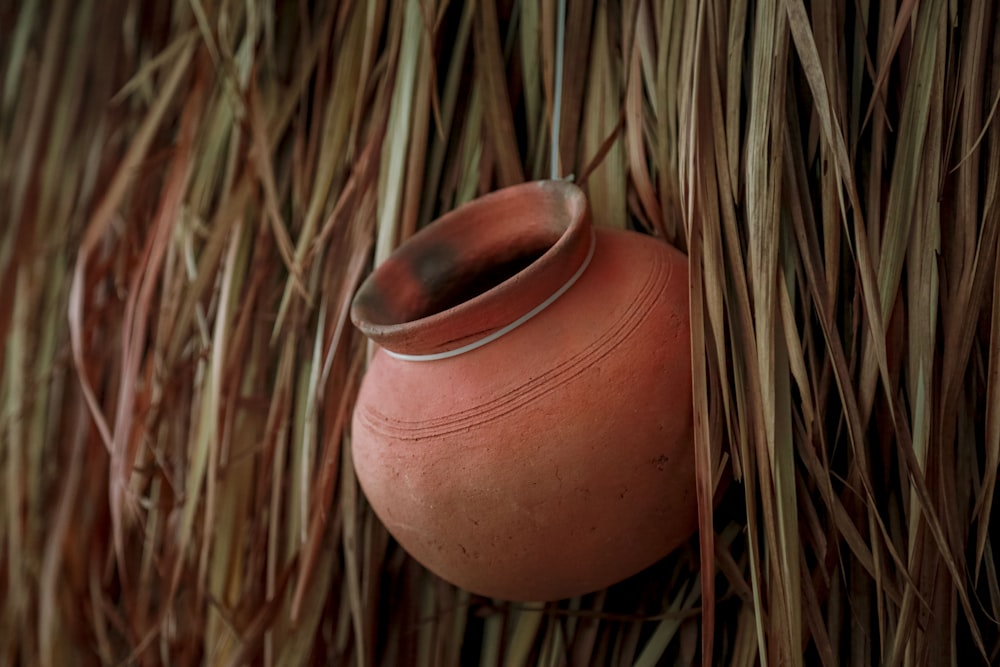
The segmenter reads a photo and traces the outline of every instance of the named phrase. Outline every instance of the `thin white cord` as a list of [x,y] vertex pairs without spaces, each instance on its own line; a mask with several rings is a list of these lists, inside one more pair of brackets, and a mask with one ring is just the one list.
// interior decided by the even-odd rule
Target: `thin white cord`
[[551,157],[550,175],[552,180],[557,180],[559,176],[559,155],[562,90],[563,69],[565,34],[565,19],[566,5],[565,0],[559,0],[558,4],[555,64],[554,98],[550,157]]
[[438,353],[422,355],[414,355],[398,353],[386,349],[387,354],[398,359],[408,361],[432,361],[445,359],[463,354],[479,348],[511,332],[543,311],[574,285],[587,268],[593,257],[596,244],[595,233],[591,230],[590,244],[588,253],[581,265],[573,275],[558,290],[537,306],[513,322],[482,338],[456,349]]

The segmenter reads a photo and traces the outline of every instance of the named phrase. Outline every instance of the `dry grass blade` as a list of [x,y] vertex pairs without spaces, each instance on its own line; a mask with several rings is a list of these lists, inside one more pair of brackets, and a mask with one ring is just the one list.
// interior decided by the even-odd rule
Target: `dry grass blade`
[[483,83],[484,95],[486,99],[486,134],[496,161],[499,185],[513,185],[524,180],[520,157],[516,153],[514,144],[508,140],[515,134],[501,46],[499,26],[495,4],[488,2],[478,4],[475,19],[476,38],[474,42],[477,71]]
[[[433,143],[425,167],[425,192],[436,193],[443,187],[444,166],[450,137],[461,133],[460,125],[456,127],[455,118],[460,96],[460,86],[466,66],[466,54],[472,33],[476,5],[468,2],[464,7],[455,32],[448,68],[440,98],[440,133],[435,133]],[[419,224],[425,225],[431,221],[440,197],[436,196],[425,196],[421,205]]]
[[[862,396],[864,413],[867,414],[873,391],[866,388],[874,385],[874,378],[866,379],[880,371],[884,382],[889,385],[887,354],[883,342],[885,338],[886,296],[884,292],[876,292],[876,265],[872,259],[866,235],[862,233],[861,204],[849,158],[841,124],[837,122],[831,105],[822,67],[815,42],[812,36],[805,10],[800,0],[785,0],[791,31],[812,93],[816,99],[816,111],[822,125],[824,137],[834,150],[836,170],[848,192],[854,223],[854,246],[862,285],[862,295],[871,335],[868,349],[878,365],[870,374],[865,368],[866,383],[862,387],[864,392]],[[847,215],[847,207],[842,198],[841,189],[837,187],[838,196],[845,219]],[[871,368],[867,355],[865,364]],[[882,310],[877,306],[882,303]]]
[[[699,515],[699,546],[701,550],[701,593],[704,604],[702,623],[702,665],[712,664],[714,649],[715,623],[715,577],[703,575],[714,570],[715,528],[712,516],[713,501],[715,493],[711,435],[708,422],[710,412],[708,389],[708,371],[704,354],[698,353],[707,347],[706,310],[713,315],[713,322],[721,321],[722,300],[717,290],[705,290],[705,274],[713,278],[712,268],[719,266],[713,262],[707,269],[703,259],[707,253],[701,248],[706,235],[713,250],[718,248],[711,240],[718,240],[718,236],[711,233],[719,227],[711,217],[717,210],[706,202],[703,213],[697,200],[690,204],[689,215],[691,226],[687,229],[688,249],[691,255],[689,264],[692,362],[692,384],[695,414],[694,443],[696,454],[696,466]],[[695,77],[710,76],[710,69],[706,71],[696,65]],[[708,219],[707,230],[695,228],[696,221]],[[706,308],[706,298],[716,306]]]
[[[636,667],[655,667],[662,658],[666,648],[675,634],[682,625],[676,617],[668,617],[659,622],[656,629],[651,636],[643,649],[632,664]],[[690,609],[698,602],[701,592],[700,577],[695,577],[687,593],[677,597],[668,609],[672,612],[682,612]]]
[[423,33],[423,24],[418,0],[408,0],[401,21],[398,15],[393,22],[400,23],[401,39],[397,61],[393,63],[395,77],[379,177],[379,195],[378,231],[375,252],[376,262],[381,262],[398,242],[398,228],[404,191],[404,170],[410,133],[415,75]]
[[645,137],[649,123],[645,115],[644,83],[643,72],[652,68],[653,38],[648,14],[649,8],[647,4],[637,2],[633,24],[634,37],[628,60],[628,71],[624,109],[624,114],[629,118],[625,121],[627,156],[630,177],[635,186],[638,198],[641,203],[643,216],[648,220],[647,226],[663,237],[666,233],[652,177],[649,173],[649,163],[647,158]]
[[[349,372],[339,400],[333,395],[327,396],[327,406],[333,406],[336,399],[335,418],[329,431],[323,434],[323,452],[319,460],[320,475],[311,500],[308,531],[303,548],[304,555],[301,571],[292,602],[291,621],[297,621],[300,607],[306,594],[311,572],[323,541],[336,481],[336,475],[341,453],[338,444],[346,428],[354,381],[360,370],[360,359],[356,358]],[[331,347],[335,350],[339,347],[337,342],[346,325],[349,302],[348,295],[352,294],[360,280],[361,262],[358,258],[367,256],[367,253],[353,253],[354,267],[345,283],[346,293],[340,298],[341,306]]]
[[[64,40],[72,3],[63,0],[55,5],[51,21],[44,27],[46,31],[44,52],[47,56],[43,60],[36,80],[32,82],[34,89],[34,95],[28,108],[33,110],[21,143],[17,168],[12,173],[12,183],[9,215],[15,226],[20,223],[23,207],[27,196],[28,180],[38,168],[36,160],[42,142],[46,116],[44,111],[50,104],[60,66],[61,44]],[[11,95],[22,70],[17,61],[24,57],[13,51],[12,60],[5,76],[4,97]],[[30,2],[23,10],[18,37],[28,32],[34,12]],[[14,41],[14,48],[19,47],[21,40]],[[8,108],[10,103],[6,102],[3,108]],[[8,93],[8,82],[11,87]]]
[[[88,405],[105,443],[111,453],[115,452],[115,441],[89,378],[90,374],[84,355],[83,326],[83,313],[86,279],[86,266],[89,258],[113,221],[114,214],[139,163],[143,159],[159,123],[178,85],[186,73],[186,67],[193,53],[193,48],[189,45],[179,55],[165,82],[160,95],[146,117],[143,124],[102,201],[93,214],[80,246],[69,302],[69,320],[74,360]],[[124,478],[118,477],[111,497],[119,499],[111,506],[115,517],[114,541],[119,561],[125,563],[121,503],[124,499]]]
[[799,664],[797,637],[801,635],[800,586],[796,548],[797,505],[793,483],[793,460],[789,409],[787,353],[779,343],[776,290],[786,288],[778,280],[780,232],[779,209],[782,193],[781,187],[785,72],[788,39],[783,16],[775,3],[763,3],[757,10],[755,26],[757,41],[754,45],[751,108],[747,132],[747,152],[762,157],[762,164],[747,166],[748,269],[752,290],[754,317],[754,341],[748,352],[749,364],[756,362],[760,396],[759,413],[755,415],[756,466],[761,475],[763,522],[766,537],[775,558],[768,579],[773,604],[769,659],[776,664]]
[[[624,146],[618,139],[618,132],[623,123],[625,110],[620,105],[625,77],[612,50],[611,36],[615,29],[615,24],[626,19],[613,13],[607,6],[597,5],[595,12],[587,86],[588,93],[584,100],[581,146],[583,159],[587,160],[576,180],[587,183],[587,190],[595,221],[600,225],[618,228],[626,227],[626,176]],[[637,115],[631,119],[637,123],[637,131],[641,131],[642,115]]]
[[[976,553],[976,578],[978,578],[989,533],[992,507],[996,486],[998,470],[1000,466],[1000,262],[997,261],[993,283],[993,297],[988,360],[989,375],[987,382],[985,430],[985,446],[984,477],[981,490],[976,501],[976,510],[979,515],[978,534]],[[1000,188],[994,185],[988,214],[992,218],[991,225],[995,228],[1000,225]],[[991,158],[991,166],[1000,166],[1000,141],[996,141]],[[1000,257],[1000,245],[995,251]],[[1000,234],[996,242],[1000,244]]]
[[295,286],[302,297],[308,301],[309,297],[304,281],[302,266],[295,258],[292,241],[288,232],[288,226],[283,219],[280,209],[276,182],[269,149],[271,145],[264,122],[265,112],[257,90],[252,86],[250,92],[249,116],[251,123],[254,147],[251,153],[254,158],[258,175],[263,189],[268,219],[282,258]]

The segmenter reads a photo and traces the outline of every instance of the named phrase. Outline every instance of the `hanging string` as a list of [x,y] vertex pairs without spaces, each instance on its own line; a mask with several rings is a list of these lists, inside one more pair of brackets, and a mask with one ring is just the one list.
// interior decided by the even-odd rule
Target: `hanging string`
[[551,166],[550,177],[554,180],[559,179],[559,155],[563,68],[565,35],[565,21],[566,5],[565,0],[559,0],[557,13],[554,94],[551,145]]

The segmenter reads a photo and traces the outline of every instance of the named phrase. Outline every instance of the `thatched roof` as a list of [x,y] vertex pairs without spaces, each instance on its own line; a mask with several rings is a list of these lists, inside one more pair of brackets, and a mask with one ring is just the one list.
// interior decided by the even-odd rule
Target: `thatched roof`
[[[555,86],[557,4],[527,2],[151,3],[54,0],[0,5],[0,575],[0,662],[28,664],[479,664],[995,664],[1000,657],[995,495],[1000,448],[1000,123],[1000,13],[995,3],[688,0],[677,2],[567,3],[564,77]],[[349,416],[366,359],[366,342],[347,322],[347,304],[361,278],[403,240],[445,210],[499,186],[549,176],[555,90],[561,93],[558,171],[584,184],[599,224],[636,228],[689,252],[696,423],[703,514],[701,536],[651,569],[609,590],[547,605],[516,605],[469,595],[427,574],[388,537],[360,494],[350,463]],[[714,516],[709,505],[720,470],[735,477]]]

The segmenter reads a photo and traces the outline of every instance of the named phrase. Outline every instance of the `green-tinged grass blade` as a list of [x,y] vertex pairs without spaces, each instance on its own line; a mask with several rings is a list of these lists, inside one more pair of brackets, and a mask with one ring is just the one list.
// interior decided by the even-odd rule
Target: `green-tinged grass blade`
[[480,86],[475,85],[470,95],[469,109],[465,126],[462,132],[462,149],[456,157],[452,172],[456,174],[456,183],[453,203],[457,206],[474,198],[479,188],[483,166],[483,148],[477,137],[483,130],[484,117],[483,106],[483,97]]
[[437,642],[436,637],[437,623],[438,619],[437,614],[438,608],[435,583],[430,576],[423,576],[421,582],[420,591],[418,595],[418,613],[421,620],[417,633],[417,650],[414,659],[416,667],[430,667],[440,664],[440,656],[436,655]]
[[394,63],[395,79],[385,138],[382,150],[382,166],[379,174],[378,229],[375,251],[376,264],[384,260],[399,241],[398,235],[404,197],[406,156],[412,131],[413,99],[419,55],[424,34],[419,0],[407,0],[403,13],[398,61]]
[[500,667],[503,655],[503,630],[505,622],[505,616],[500,614],[490,614],[484,620],[483,635],[480,652],[479,667]]
[[[660,664],[664,654],[681,626],[680,615],[669,615],[660,621],[633,664],[636,667],[653,667]],[[699,601],[701,592],[700,578],[696,576],[687,591],[680,591],[666,610],[675,614],[689,610]]]
[[512,612],[505,640],[505,647],[503,663],[504,667],[526,667],[530,664],[529,659],[535,649],[539,639],[539,634],[543,627],[543,623],[546,619],[544,609],[540,607],[534,608],[521,608]]
[[[625,179],[626,175],[624,147],[618,136],[619,121],[622,111],[619,104],[624,76],[612,51],[610,33],[612,20],[621,20],[619,16],[609,16],[616,10],[604,5],[597,5],[593,29],[592,55],[587,80],[587,95],[584,102],[582,137],[582,167],[589,171],[579,176],[587,179],[587,189],[596,225],[623,229],[626,225]],[[598,161],[596,168],[591,168],[591,163]]]

